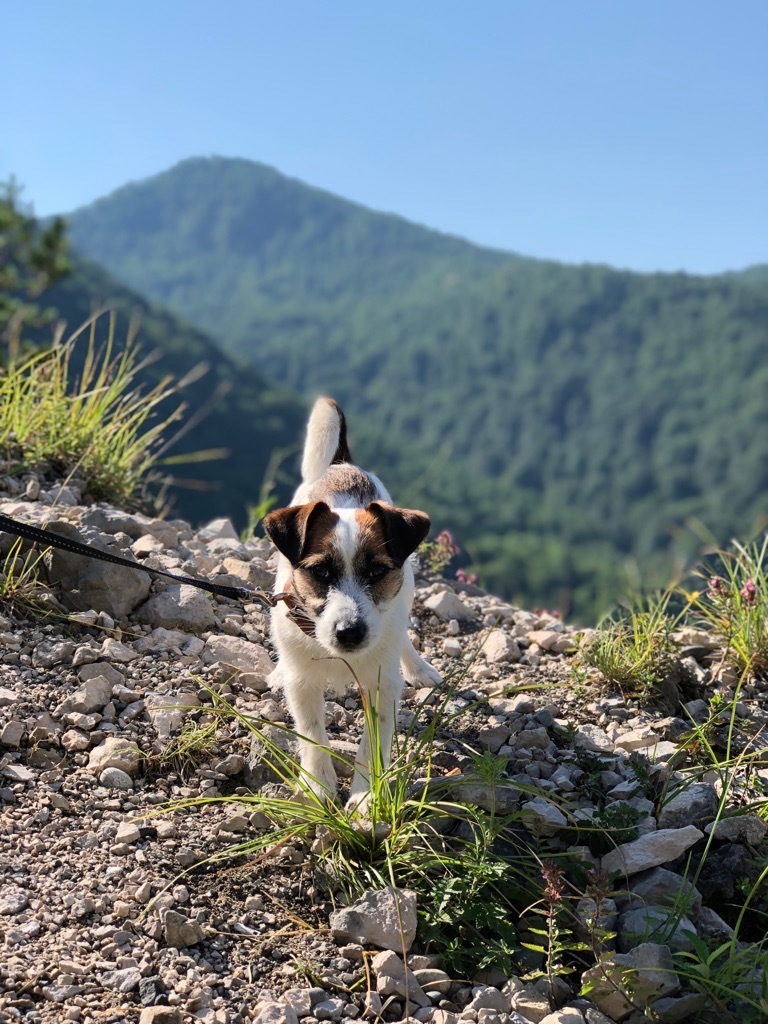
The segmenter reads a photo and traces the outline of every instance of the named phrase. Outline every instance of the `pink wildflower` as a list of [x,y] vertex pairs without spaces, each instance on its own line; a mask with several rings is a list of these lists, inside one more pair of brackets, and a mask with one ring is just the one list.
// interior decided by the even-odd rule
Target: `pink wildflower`
[[750,605],[755,603],[757,595],[757,587],[753,580],[749,578],[741,589],[740,594],[745,604]]
[[727,595],[728,588],[726,583],[720,576],[711,576],[708,581],[708,589],[710,597],[719,597]]

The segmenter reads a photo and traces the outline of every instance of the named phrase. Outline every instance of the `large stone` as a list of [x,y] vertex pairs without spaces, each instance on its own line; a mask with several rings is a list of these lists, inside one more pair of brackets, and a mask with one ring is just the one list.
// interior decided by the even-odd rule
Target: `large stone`
[[549,1014],[540,1021],[539,1024],[585,1024],[585,1018],[582,1012],[576,1007],[565,1007]]
[[181,1010],[176,1007],[164,1006],[150,1006],[142,1009],[138,1024],[182,1024]]
[[666,829],[649,833],[632,842],[621,845],[604,856],[601,863],[601,870],[608,873],[615,871],[631,876],[674,860],[684,853],[704,837],[703,832],[691,824],[681,829]]
[[256,1008],[256,1011],[252,1019],[254,1024],[298,1024],[298,1015],[290,1004],[276,1001],[259,1003]]
[[[64,604],[75,611],[86,611],[92,609],[103,611],[116,618],[125,618],[146,598],[150,589],[150,577],[142,572],[58,549],[51,549],[43,558],[50,581],[60,587]],[[132,553],[108,546],[95,531],[80,531],[68,522],[57,520],[49,525],[52,531],[67,538],[88,543],[92,548],[132,560]]]
[[416,912],[416,892],[389,887],[382,890],[369,890],[351,905],[333,912],[330,917],[330,927],[335,940],[341,942],[354,942],[363,945],[373,945],[386,950],[409,950],[415,938],[417,921]]
[[223,635],[209,637],[202,653],[203,664],[212,664],[217,662],[239,672],[250,674],[264,678],[274,670],[275,666],[271,660],[267,651],[262,646],[238,637]]
[[618,944],[621,952],[628,952],[642,942],[662,942],[669,947],[672,952],[687,952],[693,949],[692,936],[696,938],[696,930],[690,919],[677,913],[673,908],[661,906],[645,906],[628,911],[620,916],[618,932]]
[[495,783],[482,781],[476,776],[471,775],[457,778],[452,784],[451,789],[454,798],[461,802],[478,807],[491,813],[502,815],[510,814],[518,807],[522,794],[509,780],[501,780]]
[[679,829],[688,825],[702,826],[712,821],[716,815],[718,807],[718,797],[714,787],[706,783],[693,783],[680,791],[664,804],[659,812],[657,820],[659,829]]
[[589,997],[599,1009],[616,1021],[623,1021],[633,1010],[635,1005],[641,1005],[653,999],[675,995],[680,989],[680,981],[674,970],[674,964],[668,947],[651,943],[644,943],[625,954],[613,954],[582,974],[582,988],[589,990]]
[[376,955],[371,961],[371,965],[377,977],[377,991],[380,996],[385,997],[393,996],[407,1000],[419,1006],[429,1006],[431,1002],[422,989],[413,973],[394,951],[387,950]]
[[125,684],[125,673],[111,665],[105,662],[97,662],[84,665],[78,670],[78,676],[82,682],[98,677],[105,678],[113,687]]
[[97,675],[87,680],[73,693],[62,702],[56,709],[54,713],[57,717],[74,712],[86,714],[103,709],[110,700],[112,692],[112,684],[105,676]]
[[424,603],[425,607],[443,621],[447,622],[454,619],[460,622],[469,622],[475,620],[475,614],[454,592],[445,590],[429,596]]
[[165,916],[163,924],[164,930],[164,935],[167,945],[176,948],[184,948],[195,945],[204,938],[203,928],[197,920],[187,918],[176,911],[168,910]]
[[565,816],[555,805],[541,797],[536,797],[522,805],[520,816],[525,826],[534,834],[544,837],[550,837],[556,834],[558,830],[567,827],[567,820]]
[[207,542],[215,540],[233,540],[239,542],[240,538],[231,520],[223,517],[212,520],[198,531],[197,537]]
[[90,753],[88,765],[93,772],[99,774],[107,768],[114,767],[126,772],[130,776],[135,776],[137,772],[143,756],[136,744],[124,738],[110,736],[99,746],[94,748]]
[[744,842],[750,846],[757,846],[765,838],[768,828],[765,822],[753,814],[742,814],[723,818],[716,822],[712,822],[705,826],[705,833],[712,834],[720,841],[737,842]]
[[593,724],[587,723],[578,727],[573,742],[574,748],[600,753],[614,753],[614,743],[603,729]]
[[139,610],[135,617],[137,621],[170,630],[177,629],[192,633],[199,633],[211,629],[215,623],[214,609],[210,599],[200,590],[188,584],[172,584],[163,591],[151,597]]
[[517,643],[506,633],[500,629],[493,629],[484,640],[482,647],[482,652],[488,664],[499,664],[519,662],[521,658],[521,652]]
[[661,867],[657,867],[645,874],[639,875],[633,879],[627,894],[622,897],[622,901],[628,901],[629,906],[648,905],[682,908],[683,913],[696,915],[702,903],[702,896],[690,881],[677,873]]

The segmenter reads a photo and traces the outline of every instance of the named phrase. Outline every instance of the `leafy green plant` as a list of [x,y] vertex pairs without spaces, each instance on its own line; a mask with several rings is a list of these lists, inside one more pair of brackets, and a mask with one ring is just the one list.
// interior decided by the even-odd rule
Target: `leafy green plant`
[[543,884],[541,898],[524,912],[523,918],[532,913],[542,920],[541,926],[529,923],[527,930],[541,941],[523,943],[526,948],[544,957],[544,967],[539,971],[530,972],[529,976],[546,976],[552,987],[556,976],[571,974],[574,970],[573,954],[577,951],[589,949],[587,943],[576,939],[571,928],[573,916],[566,898],[567,881],[561,866],[551,860],[545,860],[540,867]]
[[[157,457],[170,424],[181,416],[183,405],[164,411],[177,390],[168,377],[146,392],[137,385],[137,376],[143,367],[132,335],[119,352],[114,335],[115,318],[111,315],[107,345],[98,350],[95,341],[95,317],[66,341],[56,343],[51,349],[28,355],[0,370],[0,450],[20,469],[46,462],[64,474],[78,473],[94,497],[127,505],[146,495],[148,486],[161,483]],[[75,346],[85,331],[89,337],[83,354]]]
[[441,573],[455,556],[462,552],[450,531],[443,530],[431,541],[426,541],[419,547],[419,554],[427,564],[432,572]]

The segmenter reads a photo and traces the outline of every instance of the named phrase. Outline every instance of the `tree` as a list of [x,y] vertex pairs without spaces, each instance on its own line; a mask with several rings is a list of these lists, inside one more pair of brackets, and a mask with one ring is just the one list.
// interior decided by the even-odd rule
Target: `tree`
[[50,321],[55,314],[55,310],[40,306],[38,301],[47,288],[69,272],[70,266],[64,220],[58,217],[42,228],[30,209],[19,202],[21,190],[15,179],[0,184],[0,338],[5,342],[11,355],[18,350],[23,327],[39,327]]

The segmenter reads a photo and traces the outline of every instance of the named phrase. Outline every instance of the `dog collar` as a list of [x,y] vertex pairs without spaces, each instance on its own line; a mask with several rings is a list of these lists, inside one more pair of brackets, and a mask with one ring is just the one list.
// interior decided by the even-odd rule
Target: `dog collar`
[[304,634],[311,638],[315,638],[315,622],[306,612],[303,608],[296,600],[295,596],[291,592],[291,587],[292,581],[290,578],[286,583],[282,592],[275,596],[275,600],[282,600],[288,610],[286,617],[292,621]]

